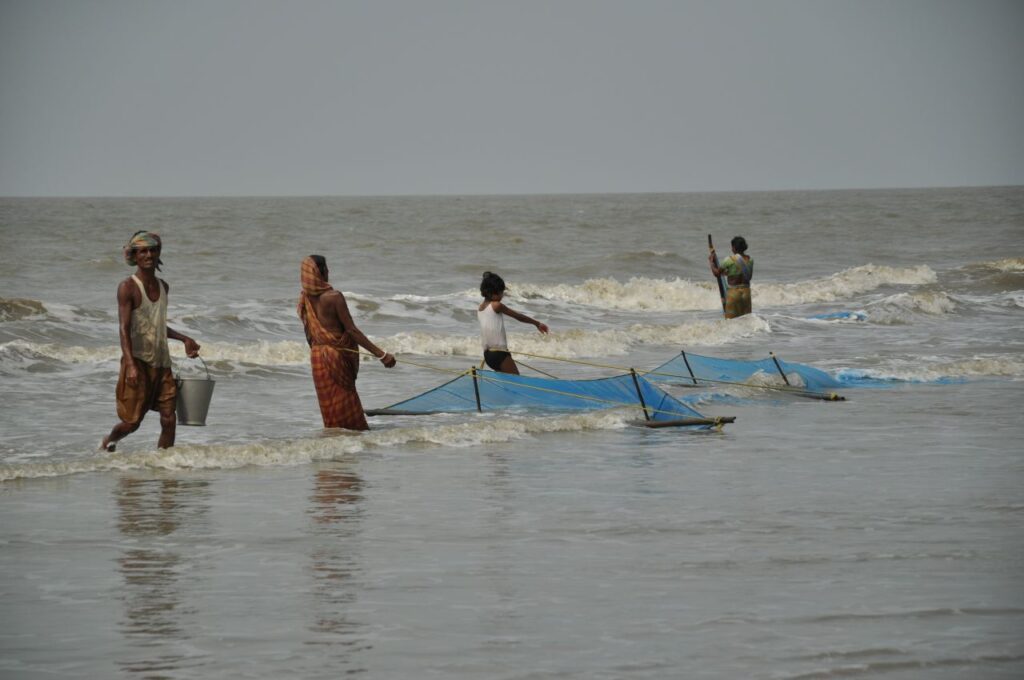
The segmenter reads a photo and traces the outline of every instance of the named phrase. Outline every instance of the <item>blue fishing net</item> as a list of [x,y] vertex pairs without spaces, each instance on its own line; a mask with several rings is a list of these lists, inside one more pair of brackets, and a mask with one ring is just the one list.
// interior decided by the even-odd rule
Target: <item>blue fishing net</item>
[[[743,383],[760,373],[773,382],[783,383],[780,371],[771,357],[754,361],[747,361],[712,357],[689,353],[681,354],[644,374],[647,379],[653,382],[663,382],[681,384],[693,384],[693,378],[706,386],[710,383]],[[777,359],[791,385],[813,392],[822,392],[849,385],[837,380],[824,371],[805,364],[793,363]]]
[[471,375],[464,375],[417,396],[368,413],[377,415],[392,414],[418,414],[473,411],[478,410],[477,394],[479,397],[479,410],[486,412],[516,409],[554,411],[560,412],[628,407],[635,409],[638,417],[642,419],[645,408],[650,420],[663,422],[685,418],[704,418],[700,413],[642,377],[628,374],[607,378],[584,380],[565,380],[507,374],[483,370],[476,372],[476,379]]

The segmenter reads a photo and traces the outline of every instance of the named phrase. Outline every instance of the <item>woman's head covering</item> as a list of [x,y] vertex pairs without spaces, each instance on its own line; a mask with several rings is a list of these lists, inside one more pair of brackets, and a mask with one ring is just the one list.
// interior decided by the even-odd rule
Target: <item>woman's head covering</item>
[[312,256],[308,256],[301,262],[300,273],[301,291],[298,303],[298,313],[301,318],[305,319],[305,301],[307,297],[315,297],[333,289],[324,278],[316,261]]
[[162,263],[159,254],[162,247],[162,242],[160,236],[156,233],[143,230],[135,232],[123,248],[123,252],[126,263],[131,266],[137,266],[136,254],[136,250],[143,248],[153,248],[157,250],[157,269]]
[[302,291],[310,296],[316,296],[334,289],[327,282],[323,276],[313,256],[308,256],[301,262],[300,277]]

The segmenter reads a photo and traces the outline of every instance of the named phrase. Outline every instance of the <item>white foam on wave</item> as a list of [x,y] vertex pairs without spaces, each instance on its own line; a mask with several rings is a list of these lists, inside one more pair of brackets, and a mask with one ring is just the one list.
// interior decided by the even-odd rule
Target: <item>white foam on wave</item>
[[982,263],[981,266],[989,269],[993,269],[997,271],[1009,273],[1024,273],[1024,258],[1005,258],[1001,259]]
[[9,322],[30,320],[35,323],[41,321],[63,324],[69,327],[78,327],[85,326],[87,330],[92,330],[98,322],[114,322],[114,317],[108,311],[89,309],[84,307],[57,302],[45,302],[31,299],[11,298],[0,298],[0,322]]
[[[209,361],[222,361],[270,365],[293,365],[309,363],[309,351],[306,343],[297,341],[259,342],[244,344],[202,342],[202,357]],[[121,349],[116,345],[88,347],[47,343],[36,343],[17,340],[0,344],[0,358],[6,355],[56,360],[66,363],[99,363],[120,361]],[[185,360],[184,348],[178,343],[170,343],[171,358]]]
[[[644,344],[693,346],[698,345],[717,346],[757,334],[771,332],[768,322],[755,314],[728,321],[722,319],[675,325],[652,325],[636,324],[620,329],[585,330],[581,329],[553,332],[548,335],[509,333],[509,343],[514,351],[554,357],[590,357],[626,354],[633,345]],[[203,342],[202,355],[207,362],[228,362],[275,366],[306,365],[309,360],[309,351],[305,342],[289,341],[266,341],[244,344]],[[375,343],[398,355],[400,362],[402,354],[480,357],[482,350],[478,335],[456,335],[413,332],[373,338]],[[0,358],[7,352],[57,360],[67,363],[92,363],[115,362],[120,359],[120,348],[115,345],[87,347],[13,341],[0,345]],[[186,358],[180,343],[170,343],[172,357],[180,361]],[[363,360],[372,361],[371,357],[364,353]]]
[[43,316],[47,314],[48,310],[44,303],[38,300],[23,298],[6,298],[0,297],[0,322],[20,320]]
[[93,348],[88,347],[65,345],[54,343],[38,343],[20,340],[15,340],[0,344],[0,358],[5,363],[12,361],[32,361],[55,360],[67,363],[98,363],[111,360],[118,360],[120,356],[120,348],[114,345]]
[[279,467],[335,460],[368,451],[401,447],[413,444],[430,444],[449,447],[471,447],[486,443],[504,443],[544,433],[625,428],[636,415],[623,409],[552,417],[506,416],[499,417],[477,416],[470,422],[422,426],[381,428],[362,433],[337,431],[337,435],[308,439],[213,445],[182,445],[169,449],[130,453],[107,453],[58,462],[0,465],[0,482],[18,479],[54,477],[93,472],[143,470],[235,469],[248,466]]
[[978,377],[1004,377],[1015,378],[1024,377],[1024,359],[1004,356],[975,356],[970,358],[960,359],[949,359],[938,357],[927,357],[915,358],[910,366],[895,365],[887,367],[870,369],[847,369],[839,371],[840,377],[868,378],[878,380],[908,382],[940,382],[944,380]]
[[32,343],[21,341],[11,341],[0,344],[0,373],[6,373],[13,374],[31,370],[37,365],[46,361],[50,357],[34,348]]
[[874,290],[887,285],[922,285],[937,282],[937,277],[934,271],[926,265],[909,268],[896,268],[869,264],[842,271],[828,277],[787,284],[775,284],[771,283],[755,285],[754,293],[755,305],[772,306],[783,306],[830,302],[845,299]]
[[[647,311],[714,310],[721,304],[717,288],[713,282],[695,282],[685,279],[654,279],[643,277],[634,277],[623,283],[610,278],[591,279],[577,285],[563,284],[552,285],[518,284],[513,287],[514,296],[537,298],[624,310]],[[839,272],[828,277],[788,283],[756,282],[754,292],[755,306],[785,306],[836,301],[874,290],[885,285],[919,285],[933,283],[938,279],[935,272],[926,265],[904,268],[868,264]]]
[[[723,319],[674,325],[668,324],[635,324],[619,329],[613,329],[552,331],[549,335],[509,333],[509,345],[513,352],[551,357],[594,357],[626,354],[635,345],[650,344],[657,345],[718,346],[761,333],[771,333],[768,321],[755,314],[728,321]],[[442,356],[479,356],[482,351],[478,335],[459,336],[424,333],[401,333],[379,341],[391,351],[402,353]]]
[[580,284],[560,284],[552,285],[516,284],[513,291],[517,297],[537,298],[623,310],[652,311],[691,310],[706,310],[718,308],[721,304],[717,289],[712,283],[691,281],[677,278],[669,280],[634,277],[623,283],[611,278],[589,279]]
[[900,293],[869,304],[867,308],[867,315],[871,322],[879,324],[897,324],[908,323],[919,315],[938,316],[952,313],[956,310],[957,304],[951,296],[941,291],[928,291],[912,293]]

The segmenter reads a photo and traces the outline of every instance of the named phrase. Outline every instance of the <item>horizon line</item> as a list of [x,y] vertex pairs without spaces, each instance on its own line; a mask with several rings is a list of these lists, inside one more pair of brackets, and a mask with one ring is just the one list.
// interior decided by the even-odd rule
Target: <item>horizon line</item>
[[764,189],[727,189],[671,191],[658,190],[646,191],[609,191],[549,192],[469,193],[443,193],[429,194],[407,193],[355,194],[156,194],[42,194],[0,195],[1,200],[20,199],[203,199],[252,198],[275,199],[310,198],[461,198],[518,197],[594,196],[603,195],[611,196],[711,194],[808,193],[875,191],[916,191],[962,189],[997,189],[1024,188],[1024,184],[965,184],[961,185],[898,186],[883,187],[879,186],[818,188]]

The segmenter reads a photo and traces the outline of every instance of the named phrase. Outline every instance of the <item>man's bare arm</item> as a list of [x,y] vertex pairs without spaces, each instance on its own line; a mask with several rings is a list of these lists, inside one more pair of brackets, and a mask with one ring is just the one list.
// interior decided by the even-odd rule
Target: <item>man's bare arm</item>
[[167,327],[167,337],[170,339],[178,340],[184,343],[186,355],[192,358],[198,356],[201,346],[192,338],[175,330],[170,327]]
[[126,279],[119,284],[117,291],[119,338],[122,355],[122,361],[126,371],[126,382],[133,387],[136,383],[138,376],[137,370],[133,358],[131,328],[131,318],[132,312],[141,302],[138,292],[138,288],[132,283],[131,279]]
[[[167,335],[168,339],[172,339],[184,342],[186,355],[192,358],[198,356],[201,346],[190,337],[168,326],[167,329]],[[164,286],[165,293],[169,293],[170,285],[161,279],[160,283]]]

